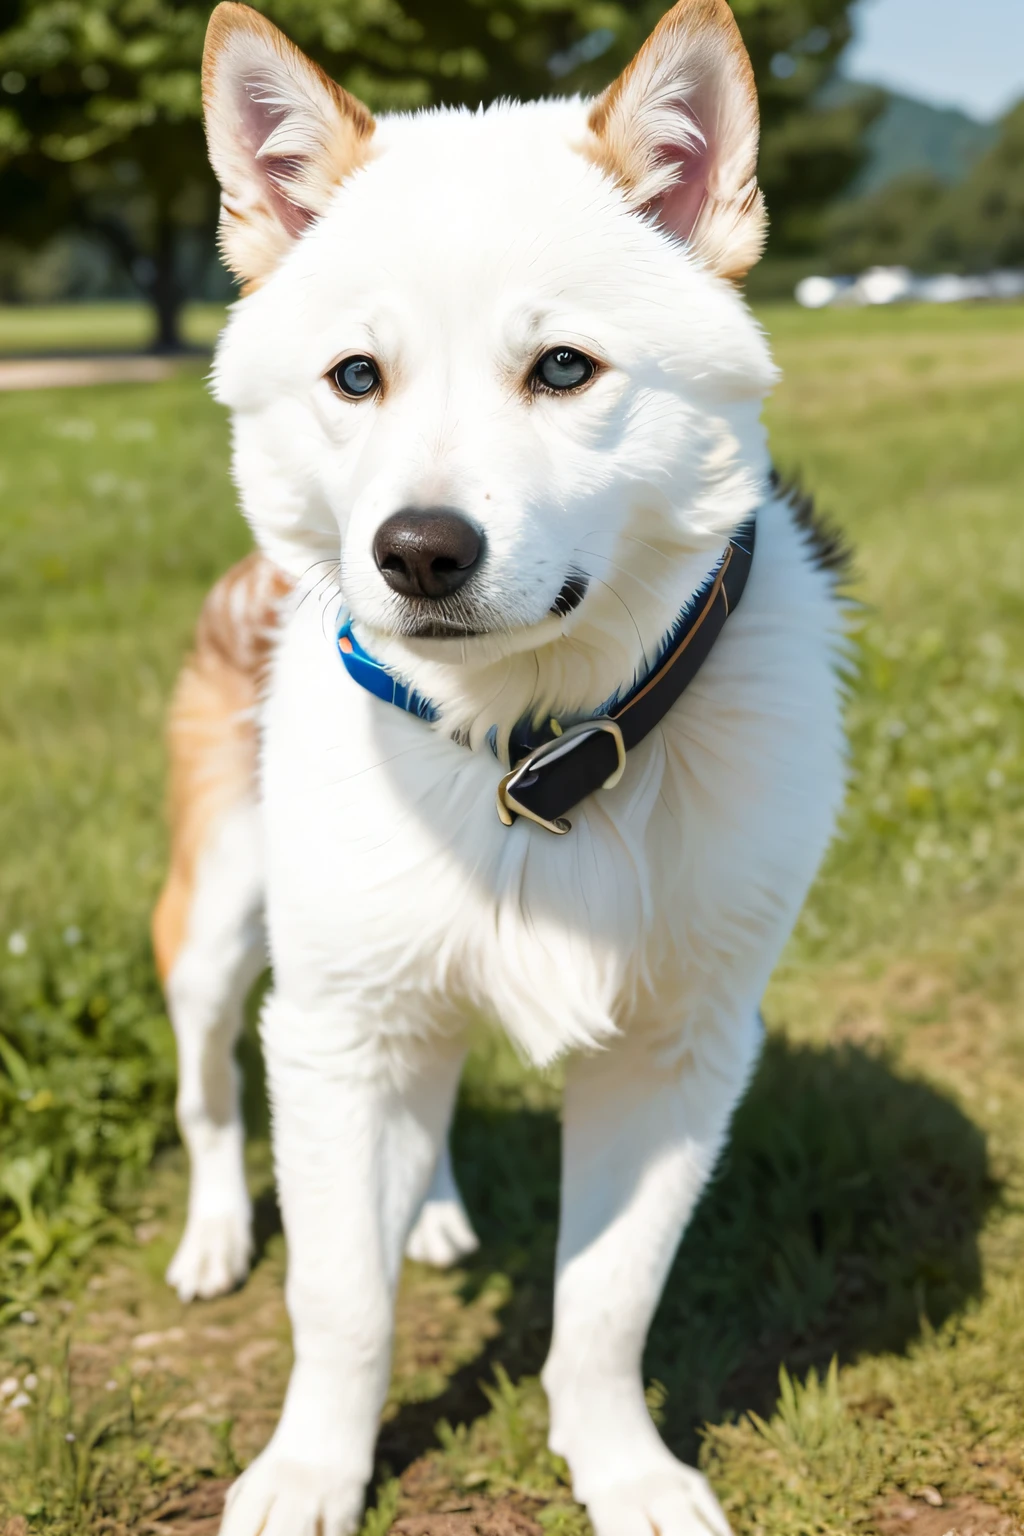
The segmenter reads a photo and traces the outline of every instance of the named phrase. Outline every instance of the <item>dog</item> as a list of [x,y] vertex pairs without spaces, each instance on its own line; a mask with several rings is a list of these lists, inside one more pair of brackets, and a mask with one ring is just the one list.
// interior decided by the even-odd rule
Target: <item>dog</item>
[[393,1303],[403,1250],[445,1264],[474,1245],[444,1148],[471,1015],[493,1021],[534,1064],[566,1059],[562,1192],[551,1347],[544,1370],[551,1439],[599,1536],[695,1536],[729,1529],[707,1481],[670,1455],[644,1406],[641,1349],[669,1267],[759,1053],[759,1000],[830,838],[844,789],[841,603],[820,537],[774,476],[759,413],[776,376],[767,342],[737,288],[762,251],[766,215],[755,177],[759,115],[751,66],[726,0],[680,0],[601,97],[373,117],[254,10],[221,3],[211,18],[202,75],[209,152],[222,189],[221,251],[245,287],[217,347],[213,392],[232,411],[234,479],[260,552],[225,578],[209,599],[172,714],[173,855],[154,930],[180,1057],[179,1116],[193,1171],[186,1229],[168,1276],[184,1298],[215,1294],[244,1277],[251,1243],[232,1047],[246,990],[270,950],[274,983],[261,1013],[296,1358],[277,1430],[228,1496],[224,1536],[346,1536],[358,1526],[388,1379]]

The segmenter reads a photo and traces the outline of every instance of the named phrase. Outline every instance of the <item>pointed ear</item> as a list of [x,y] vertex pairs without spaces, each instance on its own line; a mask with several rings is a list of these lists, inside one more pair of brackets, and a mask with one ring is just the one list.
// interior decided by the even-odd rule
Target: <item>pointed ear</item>
[[259,282],[276,266],[298,234],[323,212],[337,185],[367,159],[375,123],[368,110],[333,81],[256,10],[227,0],[213,10],[206,36],[202,76],[204,111],[210,159],[222,189],[219,239],[225,263],[247,283]]
[[588,155],[621,185],[634,207],[654,213],[663,228],[688,244],[712,272],[736,281],[759,260],[766,232],[765,203],[755,180],[760,121],[752,66],[727,0],[680,0],[663,18],[626,70],[595,102],[590,114]]

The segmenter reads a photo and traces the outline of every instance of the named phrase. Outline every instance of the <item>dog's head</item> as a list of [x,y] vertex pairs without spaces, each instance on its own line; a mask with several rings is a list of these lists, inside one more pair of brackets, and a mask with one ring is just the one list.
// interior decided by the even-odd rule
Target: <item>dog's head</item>
[[339,561],[342,593],[370,647],[443,700],[451,677],[530,655],[530,679],[566,707],[595,704],[658,642],[729,529],[754,505],[766,466],[757,413],[773,373],[765,344],[734,286],[760,254],[765,216],[755,177],[759,119],[750,64],[726,0],[679,0],[622,75],[599,98],[374,118],[252,9],[220,4],[209,30],[203,82],[211,158],[223,189],[222,250],[249,290],[234,310],[217,355],[217,394],[234,412],[236,475],[246,512],[265,551],[294,576]]

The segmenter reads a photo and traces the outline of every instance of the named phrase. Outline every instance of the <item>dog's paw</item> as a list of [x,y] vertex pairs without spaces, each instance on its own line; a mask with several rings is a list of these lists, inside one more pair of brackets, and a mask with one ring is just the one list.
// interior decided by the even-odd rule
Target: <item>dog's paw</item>
[[364,1499],[364,1486],[340,1475],[335,1468],[279,1458],[269,1446],[229,1490],[219,1536],[351,1536],[360,1523]]
[[679,1464],[677,1468],[656,1471],[635,1481],[617,1485],[589,1500],[587,1507],[596,1536],[731,1536],[728,1522],[706,1479],[699,1472]]
[[406,1254],[410,1259],[440,1268],[450,1267],[463,1257],[475,1251],[480,1244],[460,1200],[456,1198],[426,1199],[406,1245]]
[[244,1280],[249,1270],[252,1248],[250,1213],[247,1208],[216,1215],[189,1217],[180,1243],[166,1273],[166,1279],[184,1303],[198,1298],[208,1299],[231,1291]]

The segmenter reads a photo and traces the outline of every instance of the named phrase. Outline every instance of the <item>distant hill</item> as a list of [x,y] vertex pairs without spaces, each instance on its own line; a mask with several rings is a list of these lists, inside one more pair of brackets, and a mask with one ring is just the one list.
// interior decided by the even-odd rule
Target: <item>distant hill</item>
[[[929,171],[945,183],[961,181],[978,159],[992,146],[998,135],[998,124],[980,122],[955,108],[938,108],[901,94],[883,91],[887,104],[866,135],[870,158],[862,173],[846,192],[847,197],[873,192],[906,173]],[[874,92],[876,88],[841,79],[831,82],[822,96],[822,105],[840,106]]]

